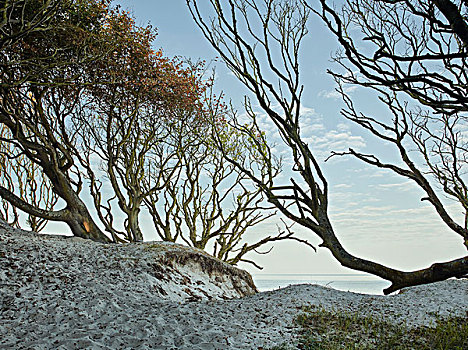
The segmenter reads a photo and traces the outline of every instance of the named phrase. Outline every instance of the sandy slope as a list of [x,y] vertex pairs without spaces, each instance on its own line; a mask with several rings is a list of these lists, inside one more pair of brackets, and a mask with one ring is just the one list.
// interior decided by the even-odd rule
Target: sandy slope
[[468,309],[468,281],[451,280],[430,285],[411,288],[401,294],[387,297],[356,294],[313,285],[300,285],[240,298],[226,299],[243,293],[251,293],[248,277],[233,270],[225,270],[236,278],[222,276],[218,269],[205,268],[172,262],[172,268],[161,272],[170,278],[156,278],[150,265],[157,254],[143,245],[129,245],[107,248],[95,243],[81,240],[39,236],[2,228],[0,224],[0,348],[10,349],[134,349],[256,349],[290,341],[294,336],[293,319],[304,305],[320,305],[327,308],[355,311],[365,314],[372,314],[397,322],[406,322],[411,325],[429,324],[435,320],[436,315],[460,314],[465,316]]

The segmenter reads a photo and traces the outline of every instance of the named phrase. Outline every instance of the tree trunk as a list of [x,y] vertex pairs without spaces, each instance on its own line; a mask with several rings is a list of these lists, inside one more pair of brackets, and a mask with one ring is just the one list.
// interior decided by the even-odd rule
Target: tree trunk
[[94,241],[106,243],[110,243],[111,241],[100,229],[96,224],[87,211],[82,212],[78,209],[70,209],[69,213],[69,217],[65,221],[70,228],[74,236],[81,237],[81,238],[90,239]]
[[92,218],[85,204],[74,191],[70,190],[67,194],[67,201],[64,197],[67,203],[67,208],[69,213],[65,221],[69,226],[74,236],[93,240],[95,241],[107,243],[112,241],[101,231]]
[[46,220],[61,222],[65,222],[70,228],[74,236],[80,237],[106,243],[111,241],[99,228],[95,223],[84,204],[75,192],[72,192],[74,196],[73,200],[68,199],[66,208],[58,211],[49,211],[37,208],[25,202],[7,189],[0,185],[0,197],[7,201],[19,209],[31,215],[42,218]]
[[126,228],[129,238],[134,242],[142,242],[143,240],[143,235],[140,228],[139,223],[140,203],[137,203],[131,210],[127,212]]
[[441,263],[436,263],[427,268],[414,271],[406,272],[390,268],[386,266],[364,259],[356,257],[346,251],[335,235],[326,213],[321,212],[320,219],[320,226],[323,230],[320,237],[325,241],[319,246],[328,248],[334,257],[339,261],[341,265],[352,269],[369,273],[380,277],[391,282],[391,286],[383,290],[384,294],[387,295],[405,287],[413,286],[431,283],[445,280],[452,277],[460,278],[468,274],[468,256],[450,261]]

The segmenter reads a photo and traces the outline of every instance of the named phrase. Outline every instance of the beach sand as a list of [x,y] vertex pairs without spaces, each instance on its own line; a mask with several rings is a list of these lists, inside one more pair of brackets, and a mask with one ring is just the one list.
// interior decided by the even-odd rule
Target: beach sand
[[375,316],[396,323],[405,323],[410,326],[429,325],[439,316],[457,315],[466,316],[468,309],[468,280],[451,280],[407,289],[401,294],[386,296],[366,295],[340,291],[316,285],[297,285],[269,292],[256,293],[245,275],[231,270],[235,277],[221,277],[219,270],[199,272],[200,266],[173,264],[172,270],[167,270],[168,278],[157,278],[149,272],[148,259],[154,259],[154,252],[144,244],[109,246],[79,239],[39,235],[11,229],[0,225],[0,349],[265,349],[283,343],[293,343],[296,336],[293,320],[305,305],[314,305],[329,310],[340,310]]

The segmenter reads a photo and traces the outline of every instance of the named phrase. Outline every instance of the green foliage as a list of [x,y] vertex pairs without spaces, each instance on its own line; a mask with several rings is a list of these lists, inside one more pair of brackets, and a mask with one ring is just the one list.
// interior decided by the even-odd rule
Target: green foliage
[[321,309],[315,309],[308,307],[296,318],[295,323],[299,328],[299,343],[294,345],[284,344],[271,348],[271,350],[301,349],[306,350],[363,349],[376,349],[380,350],[391,349],[416,349],[420,350],[441,349],[461,350],[468,348],[468,317],[459,317],[439,318],[434,326],[430,327],[423,326],[412,328],[402,325],[397,325],[386,322],[385,320],[361,315],[357,313],[346,313]]

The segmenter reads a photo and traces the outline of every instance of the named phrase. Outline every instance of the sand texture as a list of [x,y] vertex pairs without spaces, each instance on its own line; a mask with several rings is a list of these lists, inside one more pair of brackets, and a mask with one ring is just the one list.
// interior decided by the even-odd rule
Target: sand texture
[[304,305],[315,305],[328,309],[353,311],[382,318],[392,322],[406,323],[410,325],[430,325],[438,316],[455,315],[466,315],[468,308],[468,280],[452,280],[407,289],[403,293],[386,297],[357,294],[314,285],[297,285],[270,292],[257,293],[248,273],[217,261],[198,251],[177,245],[160,243],[147,243],[120,245],[105,245],[79,239],[35,234],[9,228],[0,221],[0,349],[259,349],[294,340],[293,320]]

